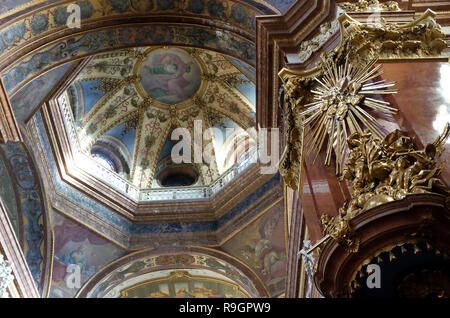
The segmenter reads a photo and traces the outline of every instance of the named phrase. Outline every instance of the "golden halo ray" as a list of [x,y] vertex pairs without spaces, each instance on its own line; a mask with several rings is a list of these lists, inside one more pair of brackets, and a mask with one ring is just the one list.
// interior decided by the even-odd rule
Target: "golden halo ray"
[[383,135],[382,129],[377,121],[366,109],[370,109],[389,114],[394,114],[397,110],[390,106],[389,102],[369,97],[371,95],[379,95],[394,94],[398,91],[392,88],[396,83],[383,80],[372,81],[384,73],[381,70],[382,64],[376,65],[378,59],[373,59],[366,64],[353,66],[347,59],[343,65],[337,65],[329,60],[324,60],[324,72],[321,77],[313,77],[317,85],[312,91],[312,102],[303,106],[300,115],[303,120],[303,126],[311,129],[305,129],[305,149],[307,154],[315,152],[313,163],[318,156],[328,135],[326,148],[325,165],[330,165],[333,149],[336,157],[336,174],[341,175],[344,157],[347,150],[346,137],[355,132],[362,133],[365,128],[380,139]]

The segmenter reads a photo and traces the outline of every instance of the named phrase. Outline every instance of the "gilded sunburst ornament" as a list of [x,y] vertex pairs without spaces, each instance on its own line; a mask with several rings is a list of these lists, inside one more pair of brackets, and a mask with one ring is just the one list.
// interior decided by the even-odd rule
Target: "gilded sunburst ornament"
[[344,65],[337,65],[330,60],[324,60],[324,71],[322,76],[313,78],[319,85],[312,91],[313,95],[313,102],[304,106],[301,115],[304,119],[304,127],[309,126],[310,130],[306,132],[305,139],[306,152],[315,151],[317,157],[328,135],[328,140],[325,164],[330,165],[333,148],[336,155],[336,174],[341,175],[343,155],[346,150],[346,140],[349,135],[355,132],[363,132],[363,127],[368,130],[375,136],[382,138],[382,132],[376,119],[363,108],[368,108],[386,113],[395,113],[396,109],[391,107],[388,102],[368,97],[372,95],[397,93],[395,89],[388,89],[396,84],[394,82],[372,81],[381,74],[380,70],[381,65],[374,66],[378,60],[374,59],[365,65],[352,66],[347,60]]

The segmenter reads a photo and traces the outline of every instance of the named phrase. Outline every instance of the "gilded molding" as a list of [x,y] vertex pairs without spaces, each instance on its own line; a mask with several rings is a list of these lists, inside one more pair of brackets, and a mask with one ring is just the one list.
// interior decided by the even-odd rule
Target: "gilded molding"
[[306,41],[303,41],[300,46],[300,51],[298,54],[300,64],[304,62],[310,58],[312,54],[322,48],[325,43],[335,34],[339,31],[339,27],[340,25],[338,19],[332,21],[321,24],[319,28],[320,29],[320,33],[311,39]]
[[388,1],[380,3],[378,0],[358,0],[358,2],[346,2],[340,3],[337,5],[347,12],[368,12],[389,11],[400,11],[399,4],[395,1]]
[[376,19],[371,23],[364,24],[356,21],[345,14],[339,17],[341,25],[341,44],[337,51],[337,55],[346,55],[350,53],[349,58],[351,63],[366,61],[375,58],[383,60],[439,57],[441,53],[447,46],[445,39],[445,34],[442,32],[441,27],[434,19],[436,15],[432,10],[426,10],[423,15],[410,23],[403,24],[391,23],[386,22],[383,18]]

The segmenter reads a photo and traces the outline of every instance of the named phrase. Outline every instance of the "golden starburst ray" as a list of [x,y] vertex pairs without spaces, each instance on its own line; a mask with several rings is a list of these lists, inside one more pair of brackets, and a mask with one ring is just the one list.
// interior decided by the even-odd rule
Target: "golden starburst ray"
[[342,167],[347,145],[345,141],[349,135],[355,132],[363,132],[363,128],[369,130],[375,137],[383,138],[383,132],[378,122],[365,108],[385,113],[396,113],[396,109],[390,106],[389,102],[369,97],[371,95],[378,95],[393,94],[397,92],[393,87],[396,82],[387,82],[383,80],[373,81],[382,74],[381,64],[375,66],[377,58],[364,65],[353,66],[346,60],[343,65],[337,65],[330,61],[324,61],[325,73],[319,78],[315,76],[314,80],[318,83],[312,91],[313,95],[312,102],[304,105],[301,114],[304,127],[310,127],[306,134],[305,143],[307,153],[315,152],[314,162],[328,137],[325,162],[328,166],[331,162],[333,149],[336,157],[336,174],[341,175]]

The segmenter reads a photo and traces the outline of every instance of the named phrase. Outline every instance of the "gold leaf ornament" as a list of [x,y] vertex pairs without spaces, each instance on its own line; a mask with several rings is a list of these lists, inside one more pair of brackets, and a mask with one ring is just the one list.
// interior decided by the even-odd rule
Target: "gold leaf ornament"
[[375,66],[377,59],[372,60],[366,64],[353,66],[346,58],[345,63],[337,64],[330,59],[324,59],[322,63],[324,71],[321,76],[313,78],[317,84],[311,91],[312,95],[312,101],[302,106],[299,114],[303,119],[303,124],[306,128],[305,145],[306,154],[313,152],[315,153],[314,161],[320,152],[327,139],[325,165],[330,165],[333,149],[336,156],[336,174],[342,174],[343,155],[347,149],[345,141],[352,133],[358,132],[362,133],[364,127],[377,137],[382,138],[383,132],[377,121],[368,111],[368,109],[385,113],[396,113],[396,109],[390,106],[388,102],[370,97],[371,95],[388,94],[396,93],[396,90],[390,89],[395,83],[388,83],[383,80],[375,81],[380,74],[381,65]]

